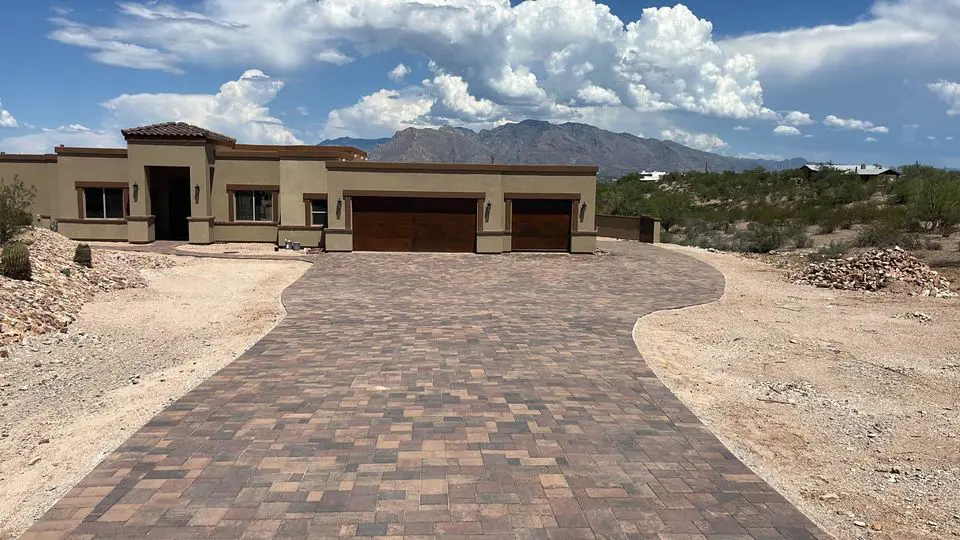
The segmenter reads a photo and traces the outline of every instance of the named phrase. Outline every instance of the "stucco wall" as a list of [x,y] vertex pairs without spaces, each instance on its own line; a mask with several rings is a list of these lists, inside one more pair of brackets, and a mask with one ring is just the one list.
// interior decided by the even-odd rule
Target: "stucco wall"
[[[57,187],[58,199],[58,213],[54,218],[61,219],[79,219],[83,217],[79,212],[79,203],[76,186],[76,182],[114,182],[128,184],[128,167],[127,160],[122,157],[107,157],[65,156],[61,155],[58,159],[57,171],[58,183]],[[133,204],[131,200],[131,214]]]
[[58,224],[58,232],[74,240],[126,241],[128,240],[127,222],[118,219],[116,223],[111,223],[97,222],[93,223],[77,222],[66,222]]
[[[226,187],[232,184],[280,186],[280,168],[278,160],[254,160],[226,158],[218,158],[215,164],[215,170],[212,197],[212,215],[219,221],[229,221],[230,203]],[[275,202],[274,209],[283,216],[282,208]]]
[[277,226],[273,225],[229,225],[221,223],[215,223],[213,230],[213,238],[215,242],[257,242],[276,243],[278,237]]
[[279,162],[279,180],[281,187],[280,198],[281,224],[287,226],[306,226],[305,204],[303,198],[303,193],[328,193],[328,187],[327,172],[324,161],[292,160],[284,160]]
[[510,174],[503,176],[503,192],[508,193],[549,193],[580,194],[580,203],[586,203],[586,208],[581,222],[579,207],[576,212],[577,220],[577,230],[586,232],[595,231],[596,178],[592,176],[566,176],[518,175]]
[[[143,216],[152,214],[149,192],[147,178],[147,166],[186,167],[190,168],[191,216],[198,217],[210,216],[210,193],[208,151],[205,145],[187,145],[129,144],[126,175],[131,185],[138,183],[141,188],[139,198],[135,201],[131,198],[131,215]],[[193,197],[194,186],[200,186],[200,197]]]
[[16,177],[27,186],[36,189],[36,195],[32,207],[32,212],[38,216],[56,216],[58,199],[57,194],[56,163],[7,161],[0,158],[0,182],[10,183]]

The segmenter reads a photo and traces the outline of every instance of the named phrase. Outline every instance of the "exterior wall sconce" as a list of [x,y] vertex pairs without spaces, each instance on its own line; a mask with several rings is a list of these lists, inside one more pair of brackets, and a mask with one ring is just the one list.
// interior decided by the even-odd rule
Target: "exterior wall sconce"
[[138,183],[134,183],[132,187],[132,191],[134,203],[138,201],[139,187]]
[[342,205],[343,203],[341,198],[338,198],[336,205],[336,216],[338,220],[341,219],[342,209]]
[[583,202],[580,207],[579,218],[580,222],[583,222],[584,220],[587,207],[587,203]]
[[199,203],[200,193],[200,187],[198,183],[194,187],[194,195],[195,203]]
[[485,207],[485,222],[489,222],[492,208],[492,202],[488,201],[487,200]]

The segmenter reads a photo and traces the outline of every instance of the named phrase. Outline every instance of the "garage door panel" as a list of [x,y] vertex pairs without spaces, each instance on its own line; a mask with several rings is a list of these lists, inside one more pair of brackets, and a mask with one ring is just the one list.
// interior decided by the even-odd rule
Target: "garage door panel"
[[421,251],[444,252],[473,252],[475,245],[476,215],[476,199],[417,198],[395,197],[354,197],[353,204],[354,249],[360,251]]
[[512,249],[516,251],[569,251],[570,245],[571,217],[571,200],[512,200]]

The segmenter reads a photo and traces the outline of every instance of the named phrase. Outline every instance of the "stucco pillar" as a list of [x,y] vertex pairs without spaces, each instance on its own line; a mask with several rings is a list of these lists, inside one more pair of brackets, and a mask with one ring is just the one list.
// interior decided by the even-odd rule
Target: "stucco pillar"
[[127,218],[127,228],[128,242],[140,244],[153,242],[156,236],[154,218],[151,211],[150,188],[146,166],[134,144],[128,148],[128,156],[127,160],[129,180],[129,214]]
[[190,172],[191,215],[188,219],[189,225],[189,244],[209,244],[213,242],[213,234],[214,220],[211,209],[211,198],[213,168],[204,162],[200,164],[191,165]]

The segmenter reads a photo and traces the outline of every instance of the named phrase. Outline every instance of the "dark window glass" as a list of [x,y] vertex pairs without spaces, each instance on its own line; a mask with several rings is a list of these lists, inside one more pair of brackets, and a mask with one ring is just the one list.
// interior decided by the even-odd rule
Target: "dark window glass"
[[125,212],[123,194],[123,190],[114,188],[84,188],[84,206],[85,213],[84,218],[89,219],[121,219],[125,217]]
[[240,221],[273,221],[273,193],[266,191],[244,191],[235,193],[235,220]]
[[311,203],[311,225],[316,226],[327,226],[327,200],[313,200]]

